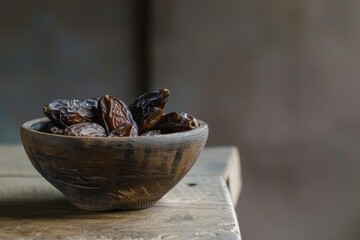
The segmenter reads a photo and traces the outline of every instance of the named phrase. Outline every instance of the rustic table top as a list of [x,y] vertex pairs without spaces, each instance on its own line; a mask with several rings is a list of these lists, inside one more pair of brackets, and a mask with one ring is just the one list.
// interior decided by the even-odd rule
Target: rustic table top
[[0,145],[0,239],[125,239],[241,239],[240,233],[234,206],[237,202],[241,187],[240,162],[237,147],[217,147],[205,148],[196,164],[188,174],[168,193],[154,206],[143,210],[131,211],[87,212],[74,207],[51,185],[38,174],[29,161],[22,147],[18,145]]

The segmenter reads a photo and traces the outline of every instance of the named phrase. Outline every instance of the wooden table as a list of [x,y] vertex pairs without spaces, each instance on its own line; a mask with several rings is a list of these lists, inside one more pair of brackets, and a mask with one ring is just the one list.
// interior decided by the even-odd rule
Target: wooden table
[[143,210],[129,211],[91,212],[79,210],[66,201],[62,195],[39,175],[29,161],[22,147],[18,145],[0,145],[0,239],[119,239],[241,239],[237,218],[233,207],[237,202],[241,187],[240,164],[238,152],[235,147],[219,147],[205,148],[196,164],[181,182],[152,207]]

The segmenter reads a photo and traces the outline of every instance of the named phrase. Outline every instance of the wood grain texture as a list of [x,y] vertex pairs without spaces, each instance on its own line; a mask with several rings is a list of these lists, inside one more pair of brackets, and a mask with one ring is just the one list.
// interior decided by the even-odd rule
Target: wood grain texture
[[125,210],[133,210],[146,208],[151,206],[180,181],[195,163],[205,145],[208,132],[207,124],[201,121],[199,127],[190,131],[146,137],[78,137],[49,134],[37,131],[50,120],[41,118],[27,122],[22,125],[20,133],[24,148],[32,164],[43,177],[60,191],[74,205],[82,209],[92,211],[101,211],[114,209]]
[[223,146],[221,147],[208,147],[203,151],[195,165],[188,174],[196,176],[219,176],[223,177],[226,182],[229,189],[232,200],[235,207],[239,198],[242,186],[241,167],[240,162],[240,158],[238,149],[234,146]]
[[83,211],[74,207],[53,187],[40,177],[0,177],[0,239],[7,239],[133,239],[241,239],[235,213],[225,181],[221,177],[187,176],[158,202],[153,207],[137,211],[121,211],[91,212]]
[[[225,182],[229,183],[228,186],[234,205],[236,205],[238,200],[242,185],[240,161],[238,149],[232,146],[221,146],[217,147],[206,147],[199,156],[199,158],[187,175],[196,176],[219,176],[224,178]],[[0,145],[0,165],[2,166],[0,169],[0,177],[16,177],[41,176],[32,165],[25,153],[22,145]]]
[[47,239],[51,238],[68,239],[240,239],[239,229],[233,206],[230,199],[225,178],[226,168],[233,168],[237,166],[231,164],[231,159],[238,150],[234,147],[215,147],[205,148],[193,168],[178,185],[169,192],[153,207],[143,210],[127,212],[106,212],[96,213],[83,211],[74,207],[64,198],[62,194],[42,178],[30,163],[21,145],[0,145],[0,205],[0,239]]

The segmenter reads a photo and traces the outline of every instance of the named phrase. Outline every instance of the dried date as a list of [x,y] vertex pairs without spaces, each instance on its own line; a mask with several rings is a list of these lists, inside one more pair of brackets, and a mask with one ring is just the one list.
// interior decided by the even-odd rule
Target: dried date
[[168,100],[170,92],[168,89],[163,88],[158,90],[146,93],[138,97],[129,107],[119,99],[109,95],[102,96],[101,98],[89,98],[82,101],[78,100],[58,99],[43,107],[43,112],[51,121],[44,126],[40,131],[57,134],[61,134],[75,136],[106,136],[115,137],[152,136],[189,130],[196,128],[200,125],[191,114],[174,112],[165,114],[165,106]]
[[[137,125],[133,118],[131,113],[128,107],[125,103],[118,99],[114,97],[109,95],[104,95],[106,96],[101,97],[98,104],[99,114],[102,124],[105,128],[108,134],[111,134],[114,129],[117,134],[124,136],[137,136],[138,132]],[[121,134],[118,132],[125,130]]]
[[94,115],[93,118],[93,122],[100,124],[101,124],[101,116],[99,116],[99,112],[98,105],[99,99],[97,98],[89,98],[84,100],[83,99],[83,103],[89,104],[91,107],[92,111]]
[[84,105],[85,104],[89,104],[94,112],[97,111],[98,107],[98,100],[100,99],[96,98],[90,98],[83,100]]
[[64,135],[75,136],[79,136],[98,137],[103,137],[107,136],[105,129],[100,125],[96,123],[90,122],[84,122],[86,123],[81,123],[72,125],[65,128],[64,131]]
[[151,130],[149,131],[148,131],[142,134],[141,136],[150,136],[161,135],[161,130]]
[[122,125],[117,127],[118,128],[113,129],[109,135],[111,137],[118,137],[133,136],[137,136],[137,131],[135,131],[135,129],[132,124],[126,122]]
[[71,125],[86,122],[92,122],[94,117],[94,113],[92,109],[92,105],[88,103],[77,100],[58,99],[47,105],[43,109],[44,114],[57,125],[64,128]]
[[144,94],[138,97],[129,107],[134,119],[137,123],[139,135],[153,128],[157,124],[164,112],[165,105],[168,99],[170,93],[168,89],[163,88],[156,91],[152,91]]
[[161,131],[161,133],[169,133],[180,132],[197,128],[199,124],[195,117],[189,114],[183,112],[179,113],[177,112],[173,112],[162,116],[159,122],[155,127],[154,129],[162,130]]

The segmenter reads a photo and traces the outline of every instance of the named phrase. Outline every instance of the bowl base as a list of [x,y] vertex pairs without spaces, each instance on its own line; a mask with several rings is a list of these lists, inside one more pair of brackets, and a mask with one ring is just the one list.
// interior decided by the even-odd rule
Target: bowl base
[[100,204],[98,205],[95,203],[90,204],[84,203],[75,202],[71,202],[74,206],[80,209],[88,211],[108,211],[113,210],[126,211],[139,210],[143,209],[148,208],[154,205],[157,201],[148,201],[144,202],[135,202],[119,203],[115,203],[112,205],[105,206]]

